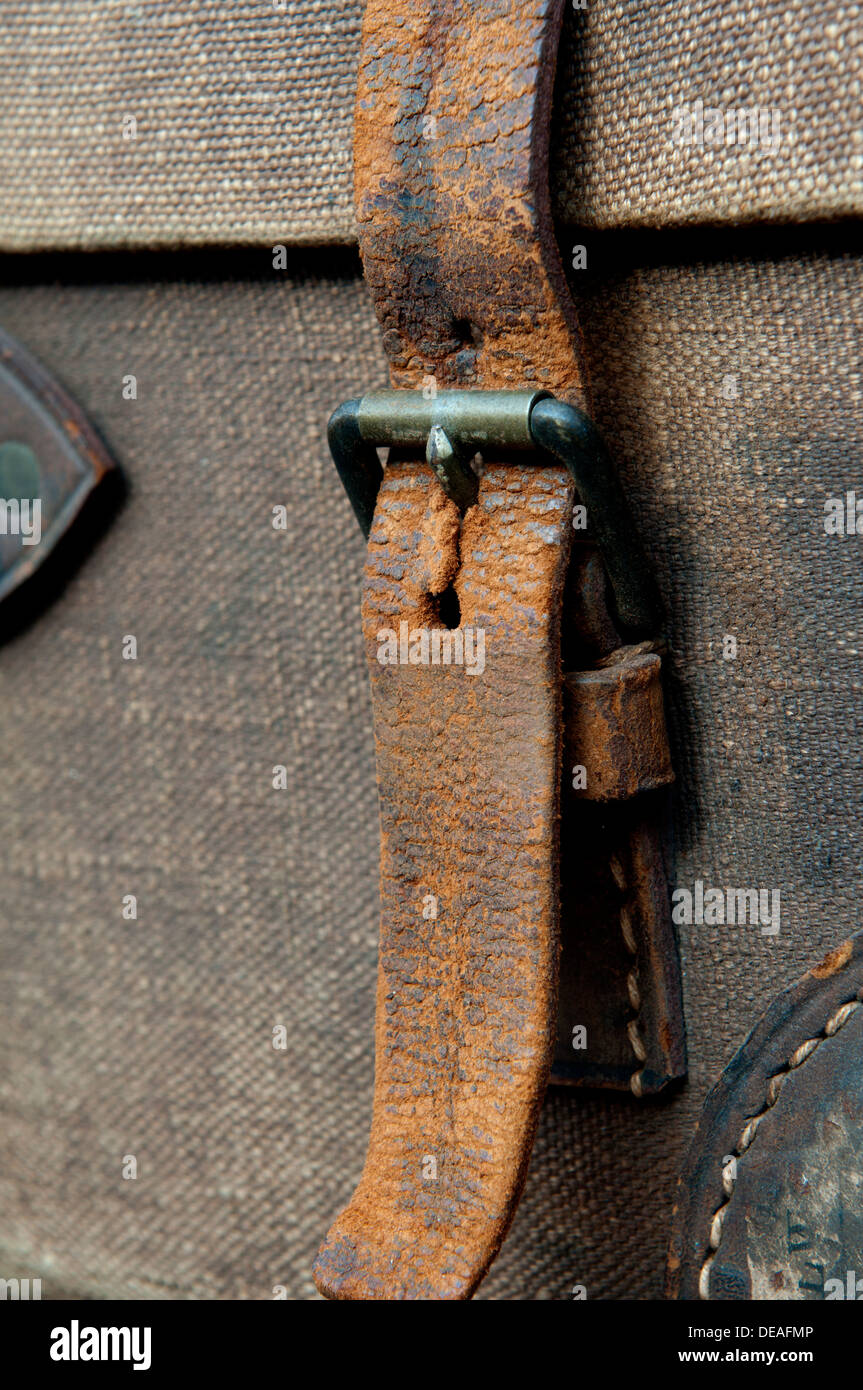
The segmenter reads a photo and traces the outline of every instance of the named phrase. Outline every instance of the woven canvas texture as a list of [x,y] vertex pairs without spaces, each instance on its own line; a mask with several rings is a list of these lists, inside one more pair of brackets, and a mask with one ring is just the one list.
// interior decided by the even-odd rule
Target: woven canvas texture
[[722,0],[664,0],[646,5],[640,0],[587,0],[586,9],[567,14],[559,59],[551,177],[558,219],[599,227],[817,219],[860,212],[863,202],[863,137],[860,130],[861,66],[859,7],[851,0],[775,0],[734,11]]
[[[121,514],[56,603],[0,650],[0,819],[4,832],[0,975],[0,1276],[41,1277],[49,1295],[269,1299],[279,1284],[295,1299],[316,1297],[309,1273],[317,1244],[360,1174],[370,1118],[377,921],[377,815],[371,725],[358,615],[363,543],[326,451],[323,425],[334,403],[387,380],[377,329],[352,255],[308,254],[283,274],[232,274],[237,258],[168,257],[148,280],[138,262],[3,263],[0,321],[56,372],[97,423],[125,469],[130,493]],[[480,1298],[565,1300],[582,1283],[591,1299],[660,1296],[673,1185],[704,1096],[763,1006],[860,922],[861,542],[823,533],[824,500],[854,486],[862,419],[855,326],[860,316],[860,273],[843,242],[758,241],[682,247],[605,234],[577,285],[602,426],[613,447],[671,612],[671,729],[677,769],[675,883],[779,888],[783,910],[778,938],[749,927],[680,927],[690,1054],[688,1085],[664,1103],[556,1091],[547,1096],[522,1207]],[[272,529],[272,507],[287,505],[287,532]],[[138,399],[122,399],[122,378],[137,375]],[[123,637],[137,636],[137,661],[122,660]],[[123,920],[122,899],[137,895],[138,920]],[[737,659],[722,659],[725,635],[737,635]],[[272,787],[275,766],[287,768],[287,790]],[[128,1155],[137,1158],[137,1179],[121,1177]]]
[[[358,0],[159,0],[6,0],[0,32],[0,249],[350,242],[354,239],[351,186],[352,105],[363,8]],[[593,0],[582,10],[568,3],[559,66],[551,182],[559,219],[599,227],[835,217],[863,208],[858,7],[852,0],[768,0],[756,10],[730,11],[724,0]],[[677,143],[682,113],[698,105],[720,112],[721,127],[695,123],[689,144]]]

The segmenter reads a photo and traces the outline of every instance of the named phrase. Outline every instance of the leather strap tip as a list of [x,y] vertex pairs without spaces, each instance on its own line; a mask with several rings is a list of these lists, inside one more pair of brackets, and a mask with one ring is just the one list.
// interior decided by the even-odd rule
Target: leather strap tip
[[465,1301],[471,1298],[486,1272],[490,1260],[479,1269],[468,1274],[442,1268],[439,1258],[423,1264],[426,1269],[436,1269],[434,1281],[423,1277],[411,1259],[406,1240],[401,1249],[377,1239],[373,1242],[349,1234],[337,1222],[322,1246],[313,1270],[314,1284],[325,1299],[337,1301]]

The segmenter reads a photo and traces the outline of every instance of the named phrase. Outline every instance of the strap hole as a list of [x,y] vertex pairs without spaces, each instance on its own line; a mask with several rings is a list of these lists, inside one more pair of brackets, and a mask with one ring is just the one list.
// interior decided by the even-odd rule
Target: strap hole
[[482,331],[467,318],[455,319],[452,326],[452,336],[464,347],[479,347],[482,343]]
[[429,596],[435,604],[439,621],[449,630],[453,630],[459,628],[461,620],[460,603],[455,589],[451,583],[441,594]]

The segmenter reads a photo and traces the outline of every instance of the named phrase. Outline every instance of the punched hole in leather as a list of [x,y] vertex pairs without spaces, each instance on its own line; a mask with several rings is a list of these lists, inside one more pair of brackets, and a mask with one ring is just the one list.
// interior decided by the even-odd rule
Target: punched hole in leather
[[[353,503],[369,535],[361,609],[374,717],[381,830],[381,913],[373,1116],[367,1156],[355,1193],[329,1230],[314,1271],[319,1290],[335,1299],[465,1299],[472,1295],[501,1245],[522,1189],[556,1043],[560,938],[560,831],[564,728],[561,632],[575,496],[572,473],[551,456],[482,448],[482,477],[457,477],[458,443],[442,425],[444,439],[430,437],[425,456],[396,447],[383,474],[368,451]],[[560,0],[479,8],[462,0],[431,4],[371,0],[365,13],[355,126],[355,197],[363,263],[398,392],[541,391],[584,410],[588,405],[578,330],[551,229],[545,170]],[[609,678],[595,708],[656,710],[655,670],[637,651]],[[636,754],[615,787],[642,793],[652,774]],[[638,817],[620,824],[628,875],[640,850]],[[630,1077],[638,1069],[649,1090],[649,1067],[633,1055],[628,1017],[620,1023]],[[638,931],[638,897],[620,888]],[[651,963],[628,961],[628,977]],[[616,635],[603,656],[624,645]],[[452,325],[472,324],[469,338]]]

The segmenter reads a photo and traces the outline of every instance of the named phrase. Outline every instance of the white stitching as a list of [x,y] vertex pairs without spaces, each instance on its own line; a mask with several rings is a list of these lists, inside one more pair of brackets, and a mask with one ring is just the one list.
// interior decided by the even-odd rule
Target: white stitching
[[[741,1157],[753,1142],[761,1122],[776,1102],[784,1084],[791,1071],[802,1065],[825,1039],[833,1036],[861,1006],[862,988],[854,998],[841,1005],[830,1018],[820,1034],[806,1040],[796,1048],[782,1070],[772,1076],[768,1084],[764,1106],[757,1114],[748,1120],[741,1133],[734,1151],[734,1158]],[[700,1299],[709,1301],[710,1272],[721,1240],[725,1217],[735,1190],[735,1164],[729,1163],[723,1171],[722,1177],[725,1199],[714,1214],[710,1224],[709,1241],[711,1252],[702,1265],[699,1276],[698,1289]]]
[[[643,1095],[642,1081],[647,1050],[639,1029],[639,1017],[641,1002],[638,974],[637,953],[638,949],[632,919],[630,902],[625,899],[620,909],[619,917],[624,943],[634,960],[626,979],[627,994],[634,1016],[627,1024],[626,1033],[637,1063],[636,1067],[630,1078],[630,1089],[637,1098]],[[625,895],[628,891],[628,885],[625,871],[618,855],[613,854],[609,861],[611,873],[618,888]]]

